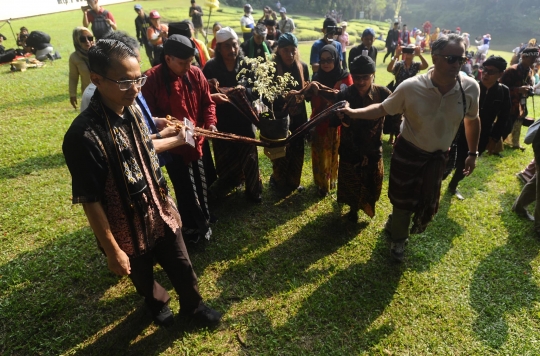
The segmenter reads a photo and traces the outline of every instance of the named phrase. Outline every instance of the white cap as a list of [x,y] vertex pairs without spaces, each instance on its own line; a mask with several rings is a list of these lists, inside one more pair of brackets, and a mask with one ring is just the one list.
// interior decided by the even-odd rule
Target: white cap
[[287,12],[285,7],[283,7],[278,11],[281,13],[286,13]]
[[228,27],[225,27],[216,32],[216,43],[221,43],[226,41],[230,39],[238,39],[238,37],[236,33],[232,28]]

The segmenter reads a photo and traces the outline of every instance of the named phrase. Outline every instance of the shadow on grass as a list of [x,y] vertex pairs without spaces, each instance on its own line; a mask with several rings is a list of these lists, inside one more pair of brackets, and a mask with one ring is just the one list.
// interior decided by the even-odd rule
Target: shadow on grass
[[[312,282],[320,276],[321,272],[305,272],[312,264],[328,255],[332,254],[359,234],[362,229],[366,227],[367,223],[354,224],[345,222],[334,214],[326,214],[318,216],[304,225],[293,235],[277,246],[261,253],[246,261],[233,265],[221,275],[217,283],[223,289],[218,302],[230,309],[231,302],[248,298],[265,298],[286,291],[293,285],[297,287]],[[320,226],[325,226],[325,229],[320,229]]]
[[61,354],[79,344],[129,311],[139,298],[135,293],[123,293],[118,297],[102,298],[109,289],[122,282],[107,269],[105,258],[98,250],[92,232],[86,228],[57,238],[53,242],[29,252],[22,253],[0,267],[0,323],[3,327],[4,335],[0,335],[0,353],[25,355],[36,354]]
[[29,103],[31,103],[30,105],[35,108],[48,107],[52,103],[65,102],[69,103],[69,94],[65,93],[66,94],[60,94],[41,97],[35,96],[30,99],[25,97],[24,100],[17,101],[11,102],[5,102],[2,104],[0,104],[0,111],[11,109],[12,110],[19,107],[24,108],[28,107]]
[[64,157],[62,153],[56,153],[48,156],[30,157],[22,161],[8,167],[0,167],[0,181],[6,179],[12,179],[17,178],[21,176],[30,174],[37,171],[55,168],[65,165],[65,161]]
[[412,235],[411,241],[406,252],[408,267],[416,271],[425,271],[441,261],[441,260],[451,248],[453,243],[454,238],[464,233],[465,229],[453,219],[448,214],[453,197],[449,194],[445,194],[443,190],[440,201],[439,209],[433,220],[428,226],[425,232],[417,235]]
[[487,257],[482,260],[475,272],[470,287],[470,303],[478,315],[473,325],[473,329],[479,339],[492,348],[497,349],[503,346],[508,337],[508,330],[507,317],[520,310],[533,308],[534,304],[540,302],[540,289],[534,279],[534,274],[531,268],[531,261],[536,258],[540,249],[540,243],[534,238],[533,223],[520,219],[511,209],[515,196],[505,193],[501,198],[502,214],[501,219],[508,232],[507,243],[494,249]]
[[[288,319],[284,325],[274,328],[262,310],[241,317],[244,318],[254,318],[257,325],[251,325],[245,338],[244,349],[248,354],[259,354],[263,353],[280,354],[281,345],[287,345],[288,350],[293,354],[357,354],[370,349],[394,331],[395,326],[388,322],[382,322],[373,328],[369,328],[380,316],[392,300],[405,267],[390,262],[388,256],[388,243],[385,234],[381,232],[369,259],[364,263],[351,265],[347,268],[338,272],[316,289],[305,301],[295,315]],[[308,274],[309,279],[313,281],[328,276],[328,270]],[[335,242],[338,246],[349,240],[347,235]],[[335,349],[336,344],[342,344],[344,349]],[[270,330],[262,335],[260,330]],[[301,271],[297,267],[296,274]]]

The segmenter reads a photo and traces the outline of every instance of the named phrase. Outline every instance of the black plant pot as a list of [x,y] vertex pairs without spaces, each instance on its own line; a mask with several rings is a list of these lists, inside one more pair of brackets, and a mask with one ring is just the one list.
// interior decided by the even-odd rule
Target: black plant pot
[[275,120],[270,113],[266,112],[259,115],[259,121],[260,134],[264,140],[264,138],[271,140],[279,140],[287,138],[289,131],[289,115],[276,115]]

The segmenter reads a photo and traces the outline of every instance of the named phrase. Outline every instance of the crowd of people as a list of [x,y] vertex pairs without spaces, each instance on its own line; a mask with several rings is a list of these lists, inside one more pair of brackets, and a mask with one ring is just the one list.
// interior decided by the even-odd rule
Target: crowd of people
[[[263,190],[257,147],[244,141],[208,140],[195,129],[232,134],[249,139],[257,138],[255,123],[245,112],[255,112],[252,103],[258,97],[249,81],[243,81],[239,75],[250,68],[244,58],[257,58],[274,64],[276,80],[286,74],[292,77],[287,96],[276,99],[271,105],[289,114],[289,130],[296,133],[305,123],[323,114],[328,115],[318,125],[287,145],[285,155],[273,160],[269,187],[284,195],[305,191],[300,184],[306,143],[310,146],[313,180],[321,199],[337,188],[337,202],[349,206],[346,218],[356,224],[361,210],[372,219],[381,194],[384,173],[382,135],[388,133],[393,144],[388,193],[393,210],[384,226],[391,240],[390,256],[400,263],[404,258],[409,234],[423,232],[437,212],[443,179],[453,173],[448,190],[459,199],[465,199],[457,189],[459,181],[474,172],[477,157],[483,153],[500,154],[503,140],[510,136],[513,148],[519,148],[520,127],[527,112],[525,97],[533,90],[534,66],[539,56],[538,46],[525,47],[520,53],[519,62],[510,66],[498,55],[484,58],[478,80],[462,71],[467,62],[468,36],[457,32],[440,34],[428,44],[434,66],[429,68],[421,44],[410,43],[411,34],[396,21],[386,38],[387,52],[382,62],[391,57],[386,70],[394,75],[394,81],[386,86],[374,83],[378,51],[373,45],[376,34],[370,27],[363,31],[360,44],[348,50],[347,24],[328,16],[322,24],[321,38],[313,43],[308,63],[301,61],[293,22],[283,7],[278,8],[281,21],[270,7],[265,7],[263,17],[255,23],[249,3],[244,6],[240,34],[217,22],[212,29],[214,36],[208,48],[196,35],[209,39],[202,27],[203,10],[192,0],[188,19],[163,25],[156,9],[146,13],[141,5],[134,5],[136,38],[117,30],[113,15],[98,5],[98,0],[88,0],[89,8],[84,9],[83,26],[73,29],[74,52],[70,57],[70,103],[77,108],[77,87],[80,78],[83,94],[79,114],[64,137],[63,151],[72,177],[74,203],[81,203],[111,270],[120,275],[129,275],[138,293],[142,295],[157,324],[168,326],[174,321],[167,291],[153,279],[152,268],[154,259],[161,263],[179,296],[182,315],[206,325],[216,325],[222,315],[203,303],[184,242],[203,243],[213,236],[212,225],[218,218],[211,212],[212,200],[221,199],[234,190],[244,190],[247,200],[260,204]],[[523,198],[513,207],[517,214],[533,219],[526,209],[537,182],[534,173]],[[142,48],[153,65],[146,73],[140,71]],[[176,203],[169,192],[161,167],[166,169],[172,183]],[[308,119],[306,104],[311,104],[312,114]],[[327,114],[337,104],[342,106]],[[308,65],[314,73],[310,79]]]

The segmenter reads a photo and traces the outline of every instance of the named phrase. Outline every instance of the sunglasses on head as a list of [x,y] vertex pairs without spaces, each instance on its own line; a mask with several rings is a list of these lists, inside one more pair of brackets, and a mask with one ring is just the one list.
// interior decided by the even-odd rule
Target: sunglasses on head
[[442,55],[437,55],[445,59],[448,64],[453,64],[457,62],[461,65],[465,63],[467,60],[468,59],[464,56],[458,56],[450,55],[446,56]]
[[321,59],[319,62],[319,64],[330,64],[334,63],[334,58],[329,58],[331,59],[327,59],[325,60]]
[[88,42],[92,42],[94,39],[94,37],[92,36],[80,36],[79,39],[80,42],[84,43],[88,41]]

